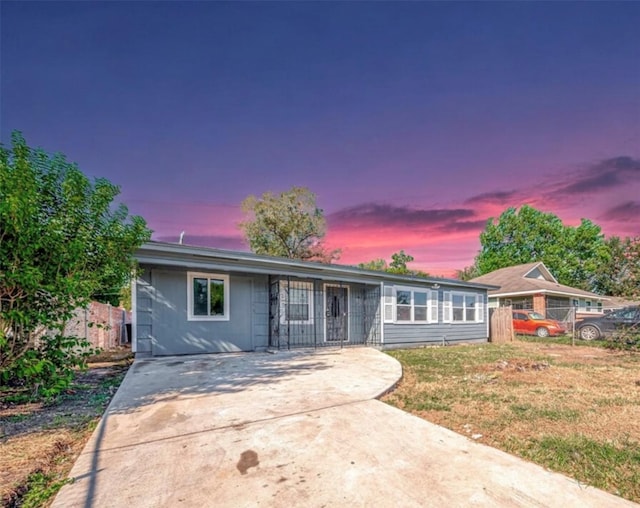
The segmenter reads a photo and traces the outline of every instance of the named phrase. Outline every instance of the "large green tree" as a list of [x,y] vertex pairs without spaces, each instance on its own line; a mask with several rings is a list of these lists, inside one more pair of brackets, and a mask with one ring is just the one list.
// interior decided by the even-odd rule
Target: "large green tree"
[[640,298],[640,237],[628,237],[622,238],[614,236],[607,238],[606,243],[609,255],[604,259],[598,270],[597,277],[595,277],[595,289],[598,293],[629,298]]
[[543,261],[560,283],[587,290],[598,290],[599,269],[606,261],[610,254],[600,227],[587,219],[583,219],[578,227],[565,226],[556,215],[540,211],[526,204],[519,209],[509,208],[502,213],[498,219],[490,218],[480,236],[481,248],[475,260],[475,266],[464,271],[479,276],[504,267],[539,261]]
[[34,383],[41,391],[53,393],[65,387],[71,378],[71,368],[82,363],[80,340],[63,336],[64,325],[77,307],[84,306],[92,299],[117,303],[120,289],[127,281],[134,267],[133,251],[151,236],[142,217],[130,216],[125,205],[114,205],[113,200],[119,193],[119,188],[104,179],[90,180],[61,154],[52,156],[43,151],[29,148],[20,133],[13,132],[11,149],[0,145],[0,367],[3,383]]
[[277,195],[267,191],[261,197],[249,196],[241,204],[246,217],[240,226],[253,253],[297,259],[330,262],[339,257],[339,251],[328,251],[323,244],[323,239],[326,233],[326,222],[323,212],[316,204],[316,195],[304,187],[294,187]]

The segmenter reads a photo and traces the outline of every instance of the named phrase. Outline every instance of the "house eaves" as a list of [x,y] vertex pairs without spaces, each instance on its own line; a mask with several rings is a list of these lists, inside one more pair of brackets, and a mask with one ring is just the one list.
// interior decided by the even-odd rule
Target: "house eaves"
[[610,300],[610,298],[587,292],[580,292],[545,289],[539,289],[537,290],[532,290],[507,292],[491,291],[489,294],[489,298],[501,298],[527,296],[537,294],[556,295],[565,297],[582,298],[587,298],[595,300]]
[[146,243],[138,249],[135,256],[139,264],[188,268],[198,268],[216,270],[241,270],[245,272],[275,275],[340,280],[347,282],[376,283],[383,281],[407,284],[432,285],[441,285],[490,290],[499,288],[493,285],[461,281],[456,279],[451,279],[432,277],[426,278],[393,274],[386,272],[373,271],[342,265],[327,264],[266,256],[244,252],[152,241]]
[[554,283],[558,284],[557,280],[544,264],[543,262],[538,262],[525,273],[521,276],[527,279],[530,273],[537,269],[545,275],[545,280]]
[[[557,281],[542,262],[536,262],[502,268],[471,280],[475,282],[495,285],[497,288],[489,291],[489,297],[522,296],[544,293],[577,298],[606,299],[594,293],[557,283]],[[541,273],[542,278],[528,276],[537,270]]]

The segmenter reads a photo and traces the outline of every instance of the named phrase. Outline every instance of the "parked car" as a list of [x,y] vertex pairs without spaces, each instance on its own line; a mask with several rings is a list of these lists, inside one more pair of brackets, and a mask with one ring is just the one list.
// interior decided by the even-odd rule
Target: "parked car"
[[631,306],[610,312],[602,316],[585,318],[577,324],[576,329],[579,337],[584,340],[594,340],[609,336],[618,331],[635,328],[640,335],[640,306]]
[[519,334],[536,335],[540,337],[556,336],[565,334],[566,330],[565,326],[557,320],[544,318],[544,316],[536,312],[523,310],[515,310],[513,313],[513,323],[514,331]]

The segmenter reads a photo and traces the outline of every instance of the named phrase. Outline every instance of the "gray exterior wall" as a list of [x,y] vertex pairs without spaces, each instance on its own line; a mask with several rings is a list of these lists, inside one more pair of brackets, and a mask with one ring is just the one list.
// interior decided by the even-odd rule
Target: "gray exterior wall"
[[[441,287],[438,291],[438,323],[411,324],[383,323],[384,331],[384,349],[414,347],[428,345],[450,345],[459,343],[478,342],[488,342],[488,308],[486,291],[480,291],[472,289],[468,289]],[[464,323],[464,322],[443,323],[444,305],[444,293],[448,291],[462,292],[483,295],[483,312],[484,318],[483,322]]]
[[[363,344],[393,348],[471,342],[486,342],[488,338],[488,311],[486,287],[439,279],[417,280],[374,272],[361,274],[354,269],[327,265],[310,265],[307,275],[273,273],[279,262],[249,260],[208,257],[208,251],[202,249],[203,254],[181,257],[176,254],[140,261],[141,268],[135,288],[135,312],[136,354],[146,356],[264,350],[269,347],[280,348],[334,345]],[[433,290],[438,285],[438,321],[433,323],[383,323],[384,309],[381,296],[381,280],[385,285]],[[229,321],[188,320],[188,272],[229,275]],[[280,318],[279,292],[273,290],[275,281],[288,280],[312,282],[313,300],[313,323],[285,323]],[[325,341],[325,329],[328,320],[325,289],[327,285],[349,287],[349,338],[347,342]],[[472,293],[482,296],[484,321],[476,323],[443,323],[445,291]],[[166,250],[183,249],[191,253],[191,247],[167,245]],[[292,268],[302,271],[302,267],[293,262]],[[260,261],[266,266],[254,266]]]
[[267,275],[250,275],[230,274],[229,285],[230,304],[228,321],[189,321],[187,308],[188,270],[144,267],[136,286],[137,328],[137,354],[159,356],[165,355],[249,351],[266,348],[268,341],[268,298]]

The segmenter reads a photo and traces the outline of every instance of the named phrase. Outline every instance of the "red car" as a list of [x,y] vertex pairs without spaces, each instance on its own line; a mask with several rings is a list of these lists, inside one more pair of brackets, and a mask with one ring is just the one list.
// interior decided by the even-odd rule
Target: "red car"
[[517,310],[513,312],[513,324],[515,333],[519,334],[534,335],[541,337],[556,336],[566,334],[566,329],[563,324],[556,320],[546,318],[537,312],[521,310]]

